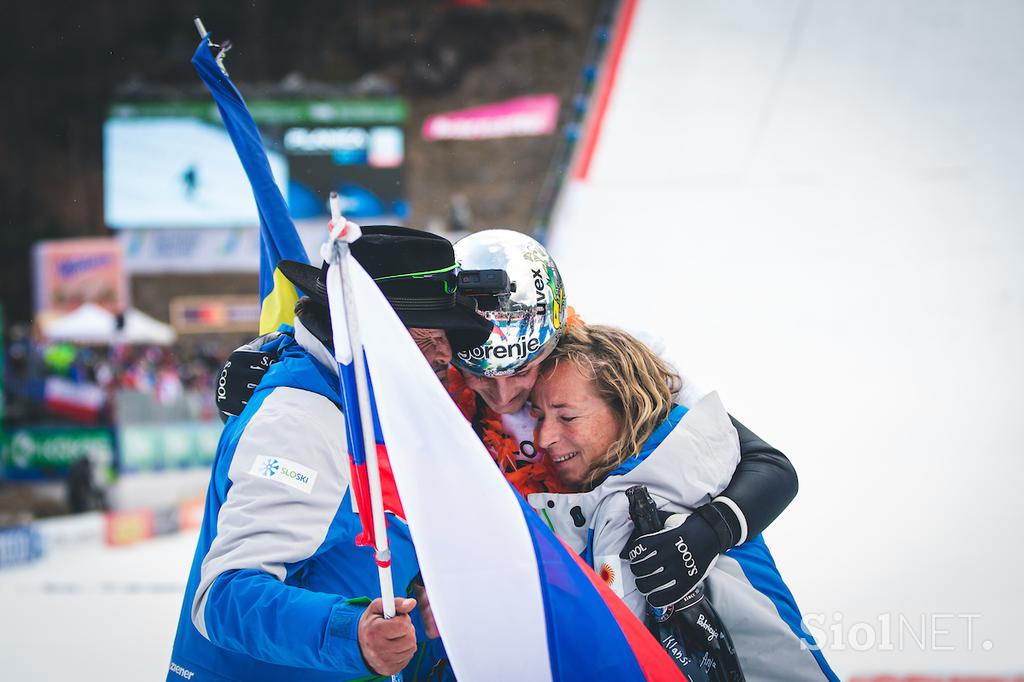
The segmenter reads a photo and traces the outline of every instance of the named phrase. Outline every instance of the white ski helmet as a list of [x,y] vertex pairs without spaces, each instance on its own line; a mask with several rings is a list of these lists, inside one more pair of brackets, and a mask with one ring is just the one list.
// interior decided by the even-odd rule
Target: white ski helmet
[[[536,359],[546,356],[556,345],[563,331],[567,313],[563,283],[556,264],[542,245],[527,235],[509,230],[493,229],[474,233],[455,243],[455,257],[462,271],[460,278],[460,294],[473,296],[478,301],[478,312],[493,323],[494,327],[487,342],[481,346],[459,352],[452,357],[455,365],[474,374],[487,377],[498,377],[514,374]],[[503,271],[507,276],[507,287],[502,291],[474,292],[472,282],[479,271],[486,278],[486,271]]]

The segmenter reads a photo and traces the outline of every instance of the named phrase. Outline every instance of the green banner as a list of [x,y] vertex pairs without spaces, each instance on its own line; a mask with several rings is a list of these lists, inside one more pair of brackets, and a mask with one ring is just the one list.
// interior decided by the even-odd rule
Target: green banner
[[180,422],[172,424],[123,426],[118,429],[118,443],[121,456],[121,472],[155,471],[166,469],[180,469],[212,465],[222,427],[221,422]]
[[83,456],[90,457],[101,469],[109,469],[114,460],[113,439],[110,429],[101,428],[22,428],[13,430],[0,436],[0,468],[8,477],[17,478],[63,471],[73,462]]
[[[382,124],[399,125],[405,122],[408,112],[406,102],[397,99],[381,100],[354,100],[333,99],[329,100],[257,100],[246,102],[256,124],[262,125],[284,124],[289,125],[363,125]],[[114,103],[109,110],[109,117],[116,118],[188,117],[214,122],[220,122],[219,112],[213,103],[200,101],[164,102]]]

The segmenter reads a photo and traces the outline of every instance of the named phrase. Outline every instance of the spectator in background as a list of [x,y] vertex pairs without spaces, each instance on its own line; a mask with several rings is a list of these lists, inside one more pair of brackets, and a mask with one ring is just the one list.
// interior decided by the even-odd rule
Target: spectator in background
[[[214,340],[178,349],[149,346],[81,346],[65,342],[33,341],[24,325],[12,325],[8,345],[4,391],[8,424],[16,426],[67,421],[67,416],[51,412],[46,405],[46,384],[49,379],[58,378],[76,385],[96,385],[108,396],[100,423],[111,423],[111,405],[116,391],[136,392],[151,397],[154,405],[167,407],[178,406],[168,418],[181,420],[183,411],[191,419],[208,420],[214,418],[215,410],[209,398],[215,375],[230,345]],[[161,420],[158,411],[152,415],[154,421]]]
[[162,405],[169,405],[174,403],[182,397],[184,390],[179,373],[179,369],[172,355],[166,354],[156,375],[155,392],[158,403]]
[[66,482],[66,494],[68,506],[72,513],[80,513],[88,511],[107,509],[106,496],[103,490],[96,485],[93,462],[87,455],[82,454],[70,465]]

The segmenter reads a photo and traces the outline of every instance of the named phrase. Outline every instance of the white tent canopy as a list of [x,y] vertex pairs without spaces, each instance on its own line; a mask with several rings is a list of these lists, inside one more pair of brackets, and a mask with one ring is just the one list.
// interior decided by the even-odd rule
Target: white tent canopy
[[116,341],[122,343],[168,345],[175,341],[177,335],[170,326],[155,319],[132,307],[125,313],[123,330],[116,330],[116,316],[104,308],[92,303],[85,303],[68,314],[44,323],[42,330],[45,337],[51,340],[73,341],[82,343],[109,344]]
[[125,325],[122,334],[122,342],[131,343],[147,343],[159,345],[169,345],[176,340],[177,334],[170,325],[163,323],[135,308],[129,308],[125,315]]

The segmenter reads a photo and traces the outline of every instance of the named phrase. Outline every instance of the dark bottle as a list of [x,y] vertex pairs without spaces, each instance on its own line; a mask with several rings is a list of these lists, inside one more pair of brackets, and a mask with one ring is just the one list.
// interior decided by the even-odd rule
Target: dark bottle
[[[733,643],[712,604],[705,585],[701,582],[682,601],[665,609],[658,609],[648,606],[646,621],[648,628],[680,669],[691,682],[743,682],[744,678]],[[642,534],[654,533],[663,529],[664,525],[659,516],[655,502],[644,485],[630,487],[625,493],[629,500],[629,514],[637,531]]]

